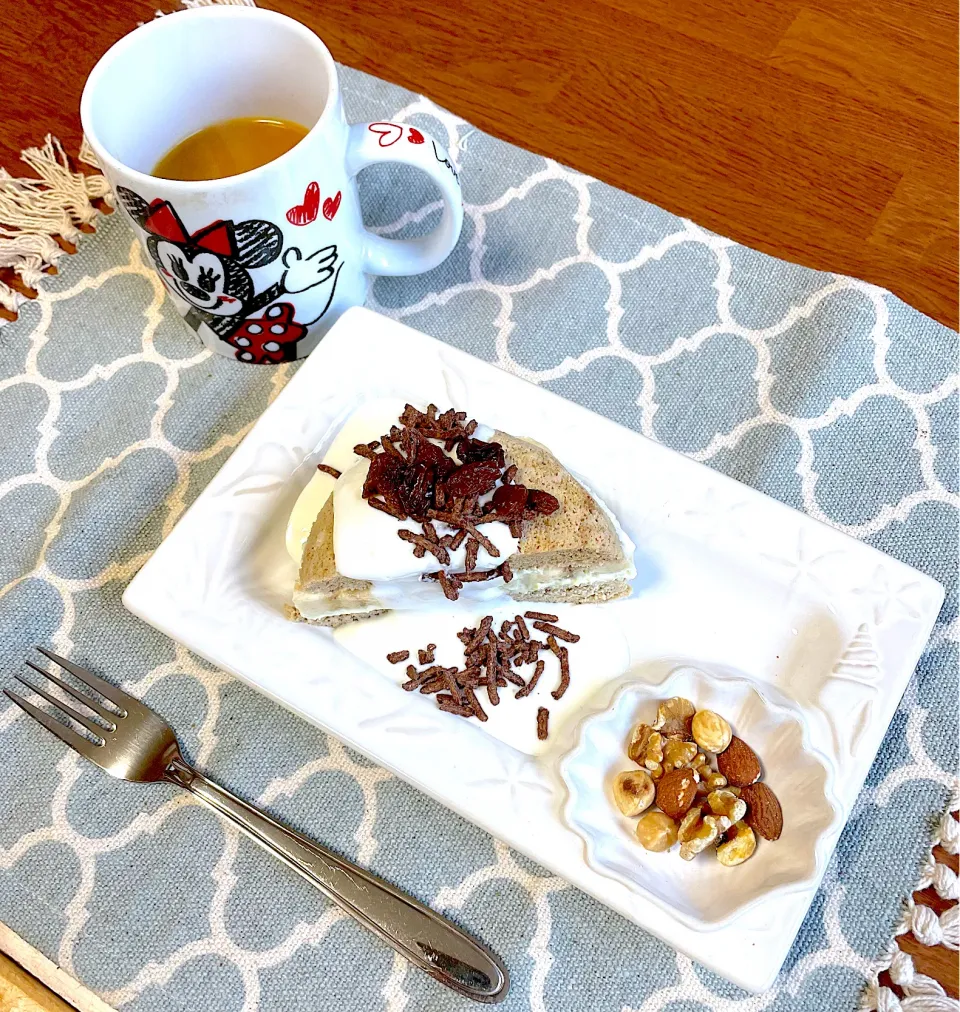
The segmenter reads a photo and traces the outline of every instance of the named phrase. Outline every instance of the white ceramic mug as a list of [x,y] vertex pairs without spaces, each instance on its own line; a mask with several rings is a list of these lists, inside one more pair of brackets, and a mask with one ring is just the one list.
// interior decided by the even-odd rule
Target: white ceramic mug
[[[459,179],[440,142],[410,125],[386,122],[346,125],[334,59],[318,37],[302,24],[276,12],[241,6],[211,6],[170,14],[143,25],[114,45],[100,60],[87,80],[80,105],[83,130],[123,208],[133,221],[149,257],[182,315],[211,350],[248,362],[279,362],[307,356],[342,311],[365,300],[368,275],[410,275],[430,270],[444,260],[458,241],[463,215]],[[212,181],[175,181],[151,176],[152,166],[179,141],[216,121],[248,116],[283,118],[310,127],[306,136],[286,153],[252,171]],[[418,239],[392,240],[374,235],[363,227],[356,185],[358,171],[377,162],[406,163],[429,174],[444,200],[441,220],[432,233]]]

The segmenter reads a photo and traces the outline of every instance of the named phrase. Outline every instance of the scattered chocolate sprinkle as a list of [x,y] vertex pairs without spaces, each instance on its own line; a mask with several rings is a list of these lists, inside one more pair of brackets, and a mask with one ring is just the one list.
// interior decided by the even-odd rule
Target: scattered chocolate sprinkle
[[360,456],[362,456],[372,461],[376,456],[373,450],[367,444],[357,444],[354,448],[354,453]]
[[495,640],[488,641],[487,648],[486,675],[486,684],[489,701],[492,707],[500,704],[497,682],[498,678],[497,645]]
[[555,700],[559,700],[563,696],[570,684],[569,657],[569,651],[565,648],[560,648],[559,659],[561,677],[559,685],[551,694]]
[[[397,531],[399,538],[415,545],[417,549],[422,550],[420,557],[424,553],[429,552],[435,556],[441,565],[447,565],[451,562],[448,550],[436,541],[432,541],[427,537],[405,529],[401,529]],[[434,531],[434,539],[437,536]]]
[[[480,545],[476,540],[471,538],[467,543],[465,551],[465,558],[464,567],[465,571],[469,573],[475,570]],[[466,534],[465,530],[459,533]]]
[[531,694],[535,688],[544,670],[545,666],[543,660],[537,660],[536,663],[534,673],[530,680],[525,687],[515,694],[515,698],[522,698]]
[[432,664],[435,659],[434,655],[436,646],[435,644],[428,644],[427,648],[418,649],[418,660],[421,665]]
[[459,716],[468,718],[474,715],[474,711],[469,706],[457,703],[451,695],[445,694],[441,694],[436,697],[439,709],[443,711],[455,714]]
[[483,710],[471,686],[464,686],[463,693],[473,713],[481,722],[485,722],[488,718],[486,714]]
[[[502,667],[501,671],[504,681],[509,682],[516,686],[523,688],[526,684],[523,678],[517,673],[513,671],[508,667]],[[519,665],[523,659],[519,657],[514,659],[513,663]]]
[[504,472],[502,480],[503,484],[509,484],[513,482],[517,472],[517,465],[510,465]]
[[[512,685],[516,688],[514,699],[526,698],[534,692],[545,670],[545,661],[537,655],[548,649],[558,658],[561,679],[551,694],[557,701],[566,693],[571,681],[568,649],[559,644],[553,632],[548,632],[545,640],[533,639],[524,616],[519,615],[501,622],[498,630],[494,628],[492,615],[486,615],[475,628],[466,627],[456,634],[463,648],[463,667],[445,667],[435,663],[436,643],[430,643],[416,652],[421,670],[411,663],[406,667],[407,680],[401,686],[408,691],[418,689],[421,694],[434,696],[440,710],[486,722],[488,716],[476,695],[481,687],[485,688],[489,706],[498,706],[503,698],[500,691]],[[440,571],[431,575],[443,585],[454,580],[491,578],[497,571],[467,574],[450,574]],[[542,740],[546,737],[549,712],[541,706],[537,718],[538,737]],[[397,651],[387,655],[392,664],[409,658],[409,651]],[[533,664],[533,674],[526,680],[518,669]],[[545,613],[527,612],[526,618]],[[575,635],[561,629],[567,636]]]
[[392,507],[385,502],[374,498],[367,499],[369,505],[400,520],[405,519],[401,511]]
[[548,733],[549,711],[543,707],[539,707],[537,714],[537,738],[542,741],[548,739]]
[[467,531],[461,529],[453,537],[450,547],[454,550],[458,550],[467,537],[468,536]]
[[[437,579],[446,598],[453,601],[457,600],[459,595],[459,589],[453,578],[444,571],[440,570],[435,574],[435,578]],[[427,574],[433,577],[434,574]]]
[[558,615],[547,613],[527,610],[524,614],[524,617],[532,620],[552,623],[558,621]]
[[578,642],[580,638],[579,634],[572,633],[548,622],[544,621],[536,621],[533,626],[538,630],[552,635],[559,639],[572,643]]
[[342,472],[330,465],[323,463],[317,464],[317,469],[330,475],[335,479],[340,479]]
[[509,560],[506,560],[499,566],[500,574],[506,584],[512,581],[513,577],[512,567],[510,565]]

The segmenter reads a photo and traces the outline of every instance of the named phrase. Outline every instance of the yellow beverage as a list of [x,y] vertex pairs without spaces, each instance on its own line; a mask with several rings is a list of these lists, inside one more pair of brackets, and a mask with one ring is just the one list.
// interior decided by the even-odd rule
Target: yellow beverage
[[257,117],[240,117],[215,123],[196,132],[178,143],[159,160],[153,170],[153,176],[176,180],[212,180],[240,174],[270,162],[295,146],[308,133],[308,128],[289,120]]

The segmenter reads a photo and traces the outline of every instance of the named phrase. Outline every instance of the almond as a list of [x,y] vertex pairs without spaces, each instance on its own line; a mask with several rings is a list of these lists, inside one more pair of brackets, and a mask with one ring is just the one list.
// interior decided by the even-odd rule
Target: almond
[[717,760],[719,771],[727,779],[729,786],[744,787],[756,783],[761,775],[761,765],[756,753],[740,738],[733,736],[730,743],[724,751],[718,755]]
[[774,841],[780,838],[783,826],[783,818],[781,806],[774,792],[765,783],[756,783],[744,787],[741,793],[741,800],[746,802],[747,806],[746,822],[757,834],[767,840]]
[[664,773],[658,784],[656,794],[656,803],[661,810],[672,819],[680,819],[692,805],[696,797],[697,781],[693,771],[688,769],[678,769]]

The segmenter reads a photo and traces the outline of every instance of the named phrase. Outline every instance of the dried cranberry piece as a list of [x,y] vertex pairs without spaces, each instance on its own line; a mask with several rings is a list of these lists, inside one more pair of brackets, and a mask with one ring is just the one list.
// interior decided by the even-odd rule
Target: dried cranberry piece
[[422,437],[417,432],[415,459],[416,463],[425,463],[433,465],[441,479],[454,470],[457,466],[454,460],[445,454],[439,446]]
[[436,472],[433,466],[424,462],[407,467],[404,484],[398,489],[398,496],[406,513],[412,517],[423,516],[432,505],[433,489]]
[[492,442],[487,442],[477,439],[465,438],[460,441],[457,451],[460,460],[467,463],[490,460],[495,462],[502,470],[505,462],[503,449],[500,443]]
[[559,500],[551,494],[541,490],[532,489],[528,491],[527,508],[536,514],[543,515],[549,515],[555,512],[559,507]]
[[491,501],[492,509],[499,515],[511,519],[521,519],[528,502],[528,490],[524,485],[502,485],[495,491]]
[[383,453],[375,456],[371,462],[363,487],[362,494],[365,499],[377,493],[384,494],[395,490],[402,480],[401,470],[403,466],[403,461],[394,455]]
[[465,464],[456,470],[446,479],[445,486],[446,495],[451,498],[464,498],[482,495],[491,490],[500,476],[500,468],[493,460],[479,460]]

